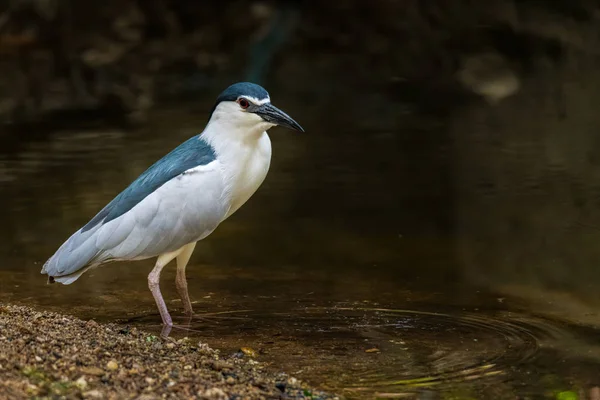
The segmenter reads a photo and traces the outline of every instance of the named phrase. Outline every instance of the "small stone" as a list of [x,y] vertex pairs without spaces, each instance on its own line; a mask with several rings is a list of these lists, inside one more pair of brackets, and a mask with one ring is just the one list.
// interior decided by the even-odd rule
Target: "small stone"
[[40,390],[40,388],[31,383],[27,383],[26,388],[27,393],[31,395],[36,396],[39,394]]
[[247,356],[250,357],[256,357],[257,355],[256,351],[253,349],[249,347],[243,347],[239,350]]
[[377,348],[372,348],[365,350],[365,353],[378,353],[381,351]]
[[287,380],[287,384],[291,386],[293,386],[297,385],[298,381],[296,378],[292,377],[291,377]]
[[161,397],[155,394],[141,394],[141,395],[135,398],[135,400],[160,400],[161,398]]
[[118,363],[114,360],[110,360],[106,365],[106,368],[113,371],[118,369],[119,367]]
[[88,384],[83,375],[80,378],[75,381],[75,385],[82,391],[86,389]]
[[184,368],[184,370],[190,370],[192,369],[192,365],[185,365]]
[[228,376],[230,377],[227,377],[226,382],[227,384],[231,385],[235,384],[235,380],[232,376]]
[[42,362],[42,358],[36,355],[35,357],[35,361],[38,362]]
[[171,342],[170,342],[166,344],[166,346],[168,349],[172,349],[175,348],[175,344]]
[[231,365],[224,361],[220,360],[217,360],[212,363],[212,369],[216,371],[220,371],[226,369],[232,369]]
[[155,379],[150,377],[146,377],[145,380],[145,381],[150,385],[154,384],[155,380]]
[[104,397],[103,393],[96,389],[95,389],[83,393],[83,397],[87,399],[103,399]]
[[211,352],[211,348],[207,345],[209,344],[199,342],[198,345],[198,352],[201,353],[207,354]]
[[104,375],[104,371],[100,368],[96,367],[84,367],[80,369],[83,374],[95,376],[100,376]]
[[152,349],[155,350],[161,350],[163,347],[162,343],[158,342],[154,342],[152,345]]
[[189,342],[189,338],[188,337],[184,337],[178,340],[177,341],[178,344],[185,344]]
[[213,400],[226,400],[229,398],[228,397],[225,392],[221,389],[217,388],[211,388],[202,392],[202,391],[198,392],[198,397]]
[[88,320],[86,323],[86,327],[98,327],[99,325],[96,321],[92,320]]
[[281,391],[283,394],[286,390],[286,388],[287,384],[284,382],[279,382],[275,384],[275,387]]

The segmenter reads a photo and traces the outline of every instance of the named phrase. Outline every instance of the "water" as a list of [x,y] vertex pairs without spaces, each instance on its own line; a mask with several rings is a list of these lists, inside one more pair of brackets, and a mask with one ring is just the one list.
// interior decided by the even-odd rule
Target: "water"
[[[324,389],[355,398],[495,398],[598,398],[600,363],[600,325],[595,237],[598,233],[594,222],[595,182],[583,180],[586,170],[561,159],[561,150],[510,127],[475,129],[464,120],[479,127],[478,114],[447,121],[400,119],[382,108],[382,121],[338,124],[344,117],[313,114],[311,108],[281,100],[279,104],[303,125],[308,133],[303,135],[279,129],[270,131],[275,153],[271,171],[263,187],[241,210],[198,246],[186,273],[196,314],[191,322],[184,321],[174,287],[174,268],[167,268],[162,276],[162,288],[177,327],[170,334],[203,340],[228,356],[247,346],[259,359]],[[0,137],[0,222],[0,300],[33,305],[102,321],[116,321],[160,332],[160,319],[145,281],[153,261],[114,264],[87,273],[72,286],[46,285],[40,266],[59,245],[155,160],[203,127],[210,104],[201,103],[156,111],[147,127],[130,133],[111,128],[59,132],[33,137]]]

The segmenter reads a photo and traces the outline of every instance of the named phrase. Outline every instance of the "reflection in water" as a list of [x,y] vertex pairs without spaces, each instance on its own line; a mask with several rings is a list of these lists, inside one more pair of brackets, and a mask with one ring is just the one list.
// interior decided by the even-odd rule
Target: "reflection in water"
[[[594,247],[577,247],[589,257],[572,258],[558,235],[544,246],[531,247],[532,242],[552,235],[534,235],[562,224],[551,218],[553,201],[539,176],[532,173],[518,192],[510,192],[521,168],[529,168],[539,156],[537,141],[523,147],[517,138],[499,152],[492,152],[499,137],[465,128],[465,122],[456,122],[461,134],[448,133],[441,125],[410,121],[390,122],[390,129],[329,131],[305,115],[296,115],[310,133],[303,136],[272,130],[274,157],[271,172],[262,188],[240,211],[198,246],[188,269],[189,288],[198,313],[190,325],[185,325],[176,301],[171,306],[176,325],[172,335],[200,338],[229,355],[246,346],[257,350],[257,358],[328,389],[344,392],[351,398],[394,397],[401,394],[429,398],[510,398],[584,391],[593,399],[600,359],[597,307],[584,294],[598,291],[591,272],[571,273],[569,261],[593,260]],[[90,318],[134,324],[158,331],[160,321],[145,281],[153,261],[109,265],[90,272],[71,286],[47,286],[39,272],[42,264],[63,240],[155,161],[204,125],[205,117],[180,109],[157,111],[148,128],[135,132],[57,133],[45,139],[25,140],[4,147],[0,157],[0,256],[0,301],[22,302]],[[165,299],[175,299],[174,267],[163,273],[162,286]],[[535,284],[549,277],[557,281],[568,274],[570,287]],[[558,288],[581,302],[562,300],[554,307]],[[517,171],[497,182],[494,167]],[[581,241],[592,238],[568,225],[573,233]],[[479,143],[468,151],[467,140]],[[538,301],[535,309],[523,299]],[[203,104],[188,109],[209,109]],[[452,152],[462,154],[459,163]]]
[[[264,315],[243,311],[236,313],[237,329],[233,332],[221,328],[218,323],[199,322],[190,328],[193,333],[202,337],[210,330],[212,335],[216,330],[222,341],[221,346],[226,347],[236,334],[254,342],[280,365],[303,371],[304,375],[325,385],[342,387],[352,394],[379,392],[408,391],[421,387],[445,385],[505,375],[507,367],[532,358],[537,350],[538,342],[525,325],[516,325],[497,319],[467,314],[454,316],[449,314],[354,307],[311,308],[307,307],[283,313],[274,312]],[[279,336],[263,336],[267,332],[279,332]],[[323,376],[332,377],[334,382],[323,381]],[[340,365],[346,366],[341,372]],[[293,340],[289,336],[291,331]]]

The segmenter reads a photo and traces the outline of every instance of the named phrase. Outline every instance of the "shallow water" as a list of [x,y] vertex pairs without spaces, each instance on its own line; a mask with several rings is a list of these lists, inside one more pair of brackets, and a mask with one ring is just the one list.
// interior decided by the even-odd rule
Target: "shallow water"
[[[271,130],[274,158],[270,174],[260,191],[237,213],[197,247],[186,273],[196,314],[191,322],[184,321],[174,287],[174,269],[168,267],[162,275],[162,289],[176,324],[171,334],[203,340],[229,356],[243,347],[252,348],[259,359],[322,388],[358,398],[595,398],[600,370],[600,343],[594,237],[598,234],[593,223],[574,225],[559,191],[549,192],[542,178],[527,176],[528,185],[511,192],[521,169],[528,169],[527,159],[538,165],[535,140],[523,153],[507,152],[498,137],[478,137],[472,154],[466,137],[438,124],[391,119],[376,129],[350,123],[346,126],[323,125],[323,117],[312,117],[308,107],[294,106],[282,99],[280,104],[309,131],[305,136],[279,129]],[[89,272],[71,286],[47,285],[39,271],[43,262],[71,234],[155,160],[201,129],[207,117],[196,111],[211,108],[207,103],[156,111],[148,127],[132,132],[109,129],[80,132],[59,131],[44,137],[3,139],[0,152],[0,256],[0,301],[23,303],[103,321],[115,321],[160,331],[160,319],[145,281],[153,261],[114,264]],[[496,147],[505,156],[502,174],[475,167],[476,158]],[[528,239],[543,231],[541,242],[552,232],[563,239],[533,249]],[[576,171],[551,165],[552,172],[569,174],[567,186],[579,181]],[[531,212],[531,206],[554,215],[552,224]],[[591,202],[596,192],[591,187],[578,193]],[[502,224],[509,219],[512,223],[506,234]],[[498,166],[498,160],[491,157],[488,165]]]

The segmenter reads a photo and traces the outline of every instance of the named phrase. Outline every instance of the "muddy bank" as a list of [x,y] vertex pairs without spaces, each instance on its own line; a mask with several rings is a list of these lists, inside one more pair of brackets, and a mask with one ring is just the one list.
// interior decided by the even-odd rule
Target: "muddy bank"
[[334,397],[313,391],[295,379],[284,374],[265,371],[262,365],[242,353],[223,356],[203,343],[194,343],[186,339],[164,339],[138,329],[112,324],[104,325],[54,313],[37,311],[26,307],[0,304],[0,398],[67,398],[116,399],[131,398],[144,399],[167,398],[234,399],[329,399]]

